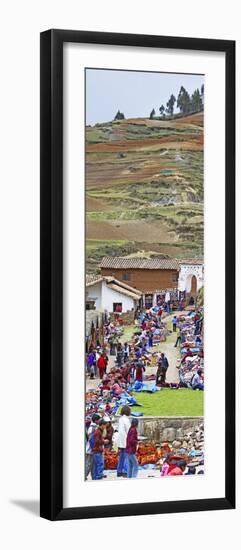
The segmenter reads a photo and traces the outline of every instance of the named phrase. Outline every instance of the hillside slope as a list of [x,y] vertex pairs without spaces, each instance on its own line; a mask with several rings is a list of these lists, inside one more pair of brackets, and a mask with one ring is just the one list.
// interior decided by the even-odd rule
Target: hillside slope
[[156,254],[168,257],[193,257],[202,255],[203,251],[203,113],[198,113],[186,117],[166,120],[153,120],[141,118],[109,122],[86,128],[86,208],[87,270],[92,271],[97,269],[100,260],[103,255],[136,255],[148,257]]

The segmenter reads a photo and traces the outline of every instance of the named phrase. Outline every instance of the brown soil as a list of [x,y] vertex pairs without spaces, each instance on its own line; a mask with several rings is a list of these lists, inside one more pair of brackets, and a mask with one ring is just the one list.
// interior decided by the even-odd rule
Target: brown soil
[[86,199],[86,211],[89,212],[100,212],[112,210],[112,207],[109,205],[104,201],[99,200],[92,197],[87,196]]
[[181,136],[177,142],[177,135],[173,135],[154,138],[138,139],[117,141],[105,143],[86,144],[86,152],[91,153],[95,152],[98,153],[105,152],[114,153],[139,150],[145,150],[150,148],[154,150],[153,146],[166,147],[174,144],[175,142],[175,147],[182,148],[188,148],[192,150],[194,145],[199,145],[203,144],[203,136],[190,134],[186,134]]
[[88,220],[87,224],[86,237],[88,239],[101,239],[106,240],[110,239],[117,240],[125,240],[138,242],[152,243],[157,241],[162,242],[169,243],[173,242],[173,237],[171,237],[166,225],[160,222],[147,222],[144,220],[132,220],[124,221],[118,220],[114,222],[112,221],[107,222],[105,221],[96,221]]

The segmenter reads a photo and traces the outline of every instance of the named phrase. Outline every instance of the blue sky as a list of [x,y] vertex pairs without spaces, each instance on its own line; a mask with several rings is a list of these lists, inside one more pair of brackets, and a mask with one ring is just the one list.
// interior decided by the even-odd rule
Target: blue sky
[[158,109],[162,104],[165,106],[172,92],[176,97],[182,84],[190,94],[204,83],[204,75],[161,73],[111,70],[99,69],[86,69],[86,124],[93,125],[99,122],[105,122],[113,119],[118,109],[123,112],[126,118],[135,117],[148,117],[153,107],[159,115]]

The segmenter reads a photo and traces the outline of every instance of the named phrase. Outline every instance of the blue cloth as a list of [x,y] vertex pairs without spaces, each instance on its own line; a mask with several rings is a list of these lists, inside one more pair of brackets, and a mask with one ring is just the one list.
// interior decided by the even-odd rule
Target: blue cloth
[[147,392],[154,393],[160,390],[155,384],[146,384],[142,382],[136,380],[132,387],[132,390],[138,392]]
[[190,452],[190,456],[194,457],[201,456],[203,455],[203,451],[199,450],[193,450]]
[[133,405],[137,405],[137,403],[136,399],[132,396],[128,395],[130,394],[124,393],[126,394],[122,394],[120,398],[119,398],[117,402],[118,406],[129,405],[129,406]]
[[104,467],[104,457],[103,453],[94,453],[93,456],[93,479],[96,480],[102,479],[103,475]]
[[117,466],[117,473],[119,474],[123,473],[127,473],[127,461],[126,452],[125,448],[120,448],[119,451],[120,451],[119,458]]
[[132,413],[131,411],[131,416],[135,417],[139,417],[143,416],[144,413],[143,412],[139,412],[133,411]]
[[136,478],[138,473],[138,462],[136,457],[135,454],[131,454],[127,453],[127,477],[130,478]]

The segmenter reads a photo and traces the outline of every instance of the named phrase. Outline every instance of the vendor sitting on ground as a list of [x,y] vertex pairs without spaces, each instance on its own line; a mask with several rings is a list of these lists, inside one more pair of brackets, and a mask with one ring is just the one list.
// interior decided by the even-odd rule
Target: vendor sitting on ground
[[179,460],[181,461],[177,461],[176,464],[171,464],[169,467],[169,469],[167,475],[170,476],[183,475],[186,468],[186,461],[184,460]]
[[197,390],[204,390],[204,385],[202,377],[202,370],[200,369],[198,369],[197,373],[193,376],[192,383],[192,389]]
[[123,393],[126,391],[122,388],[118,379],[115,379],[114,383],[111,388],[112,392],[114,396],[118,397]]

